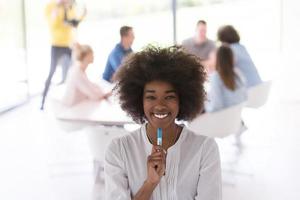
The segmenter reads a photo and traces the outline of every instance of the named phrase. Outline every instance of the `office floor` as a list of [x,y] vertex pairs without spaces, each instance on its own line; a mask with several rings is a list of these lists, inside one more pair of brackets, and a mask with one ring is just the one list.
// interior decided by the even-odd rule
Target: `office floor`
[[[77,200],[100,199],[103,194],[103,184],[94,185],[93,162],[84,130],[69,132],[62,130],[48,108],[43,113],[39,109],[40,98],[34,98],[30,103],[0,117],[0,199],[11,200],[17,200],[21,199],[28,200]],[[297,98],[293,92],[283,97],[282,82],[286,77],[274,82],[271,95],[267,105],[258,110],[245,110],[243,117],[248,129],[242,136],[243,147],[239,150],[234,144],[234,137],[218,140],[223,164],[223,177],[224,181],[223,194],[223,200],[265,200],[300,199],[299,187],[300,183],[300,162],[299,158],[300,152],[300,98]]]

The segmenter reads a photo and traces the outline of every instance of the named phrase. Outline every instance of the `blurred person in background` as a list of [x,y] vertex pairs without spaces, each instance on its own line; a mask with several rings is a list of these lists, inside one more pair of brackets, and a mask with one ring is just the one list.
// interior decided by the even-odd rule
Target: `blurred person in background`
[[247,88],[254,86],[262,82],[262,81],[256,67],[253,62],[246,48],[241,44],[240,43],[240,37],[238,33],[234,27],[230,25],[226,25],[219,28],[217,35],[218,39],[220,42],[229,44],[231,49],[232,49],[234,56],[234,66],[239,69],[242,73],[246,80],[246,84]]
[[98,85],[90,81],[86,75],[86,71],[89,65],[93,63],[94,57],[92,48],[88,45],[81,45],[77,43],[74,46],[73,55],[74,53],[74,63],[68,75],[66,83],[66,89],[65,94],[63,98],[63,104],[67,106],[72,106],[77,104],[83,101],[89,100],[94,101],[100,101],[108,98],[111,94],[111,92],[105,93],[102,88]]
[[48,76],[46,80],[42,98],[41,108],[39,109],[43,110],[45,101],[51,82],[51,80],[56,70],[57,65],[61,62],[62,68],[62,77],[61,84],[65,81],[69,67],[71,63],[71,47],[74,41],[74,29],[76,29],[86,14],[86,10],[85,8],[82,14],[79,18],[76,14],[75,1],[69,0],[51,0],[46,6],[45,13],[48,24],[50,30],[51,40],[51,57],[50,70]]
[[113,82],[113,76],[121,64],[123,59],[129,54],[133,52],[131,47],[133,43],[135,38],[133,30],[133,28],[129,26],[122,26],[120,29],[120,34],[121,40],[114,48],[109,55],[107,61],[104,72],[102,78],[107,81],[109,82]]
[[211,40],[207,38],[207,25],[206,21],[202,20],[199,20],[197,23],[196,27],[195,34],[194,36],[187,39],[182,42],[182,46],[186,49],[188,53],[193,54],[200,58],[202,64],[206,67],[207,64],[206,63],[209,56],[209,53],[216,48],[215,45],[214,41]]
[[238,69],[234,67],[234,56],[232,51],[229,45],[224,44],[209,54],[209,62],[210,66],[213,66],[209,75],[209,89],[207,93],[207,100],[205,103],[205,112],[212,112],[220,110],[246,101],[247,97],[247,91],[246,86],[245,79],[242,74]]

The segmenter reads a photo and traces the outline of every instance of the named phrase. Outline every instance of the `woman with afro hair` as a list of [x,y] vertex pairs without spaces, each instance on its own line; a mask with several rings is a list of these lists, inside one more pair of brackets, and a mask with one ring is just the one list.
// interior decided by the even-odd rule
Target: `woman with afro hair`
[[[202,112],[205,99],[204,83],[206,79],[205,69],[195,56],[187,54],[179,47],[175,46],[167,48],[162,48],[150,46],[144,50],[129,56],[120,68],[116,75],[117,84],[115,90],[119,98],[122,109],[128,113],[136,122],[142,124],[139,129],[127,135],[113,140],[107,148],[105,159],[105,181],[106,189],[105,194],[107,200],[217,200],[221,200],[221,174],[219,152],[216,142],[212,139],[191,131],[185,126],[177,122],[181,120],[188,121],[193,119]],[[162,134],[162,140],[159,139]]]

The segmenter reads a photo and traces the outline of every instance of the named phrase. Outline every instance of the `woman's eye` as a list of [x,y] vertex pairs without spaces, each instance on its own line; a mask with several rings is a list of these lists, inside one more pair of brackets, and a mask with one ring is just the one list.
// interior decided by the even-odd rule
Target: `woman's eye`
[[155,100],[155,97],[153,96],[146,96],[145,98],[149,100]]
[[168,96],[164,98],[168,99],[175,99],[176,97],[172,95],[173,96]]

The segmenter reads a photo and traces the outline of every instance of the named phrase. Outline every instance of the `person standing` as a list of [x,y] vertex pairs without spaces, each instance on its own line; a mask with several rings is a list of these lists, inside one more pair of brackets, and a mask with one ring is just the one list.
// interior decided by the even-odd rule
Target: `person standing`
[[125,56],[126,56],[132,52],[132,51],[131,47],[135,38],[133,30],[133,28],[129,26],[122,26],[120,29],[120,34],[121,40],[114,48],[109,55],[107,61],[105,69],[102,78],[107,81],[109,82],[113,82],[113,76],[115,72],[116,72]]
[[50,70],[48,76],[46,80],[45,85],[42,96],[42,101],[40,109],[43,110],[46,98],[51,82],[51,80],[56,70],[57,65],[61,62],[62,64],[62,79],[61,84],[65,81],[69,67],[71,63],[71,46],[74,42],[73,38],[73,34],[74,28],[75,30],[86,14],[86,10],[84,10],[83,14],[79,17],[76,16],[75,9],[75,2],[71,0],[51,0],[46,6],[45,13],[48,24],[50,30],[51,40],[51,57]]

